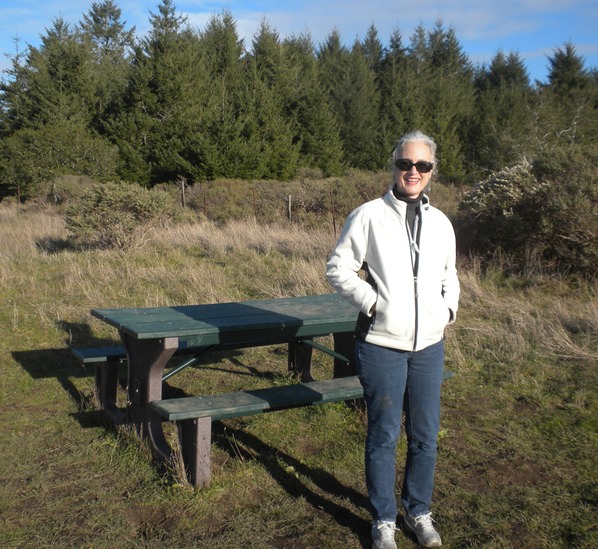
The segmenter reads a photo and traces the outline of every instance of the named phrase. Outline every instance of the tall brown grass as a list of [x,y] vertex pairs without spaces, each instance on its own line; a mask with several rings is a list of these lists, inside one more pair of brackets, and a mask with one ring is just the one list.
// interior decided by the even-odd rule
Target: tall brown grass
[[[265,547],[285,544],[294,547],[361,547],[370,542],[362,466],[363,416],[339,406],[273,414],[226,423],[215,432],[214,487],[199,493],[171,482],[169,475],[152,465],[148,450],[132,435],[111,429],[92,410],[93,372],[75,365],[66,348],[96,342],[116,341],[116,331],[90,317],[91,307],[151,306],[217,302],[331,292],[324,276],[324,263],[336,237],[330,227],[305,229],[298,223],[263,224],[239,220],[216,224],[205,220],[155,229],[144,236],[144,246],[126,251],[110,250],[77,252],[68,247],[60,209],[0,205],[0,325],[4,326],[0,357],[3,367],[0,383],[0,478],[0,544],[6,547],[89,546]],[[459,262],[462,297],[457,322],[447,330],[447,368],[457,374],[444,388],[443,426],[435,508],[447,547],[546,548],[590,547],[596,540],[595,491],[598,336],[598,295],[594,285],[547,276],[513,277],[470,260]],[[252,373],[285,376],[284,352],[257,350],[217,357],[199,374],[190,370],[173,379],[180,391],[222,391],[270,381]],[[318,358],[317,368],[329,367]],[[415,547],[406,537],[400,543]]]

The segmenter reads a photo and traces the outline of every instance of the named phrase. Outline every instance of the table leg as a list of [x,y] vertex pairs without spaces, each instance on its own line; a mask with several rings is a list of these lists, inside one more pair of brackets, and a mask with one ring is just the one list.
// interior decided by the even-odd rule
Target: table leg
[[334,351],[349,359],[349,365],[344,361],[334,358],[333,378],[351,376],[357,374],[354,355],[355,351],[355,334],[352,332],[346,332],[342,333],[333,333],[334,347]]
[[172,451],[164,437],[161,417],[147,408],[150,401],[162,399],[162,377],[165,366],[178,348],[178,338],[166,338],[142,340],[136,339],[126,334],[120,334],[127,351],[128,365],[128,386],[127,419],[133,423],[140,434],[150,440],[154,448],[161,457],[168,459]]
[[183,462],[187,477],[191,484],[196,487],[206,487],[210,484],[211,478],[211,441],[212,417],[202,417],[178,422],[179,434],[181,443]]
[[288,343],[288,372],[300,378],[301,382],[315,381],[311,373],[311,364],[313,351],[312,347],[307,345],[302,341],[293,341]]
[[119,424],[123,422],[124,418],[124,413],[116,406],[116,399],[118,384],[118,378],[119,362],[107,362],[109,363],[96,365],[96,374],[95,378],[96,384],[96,394],[101,408],[115,424]]

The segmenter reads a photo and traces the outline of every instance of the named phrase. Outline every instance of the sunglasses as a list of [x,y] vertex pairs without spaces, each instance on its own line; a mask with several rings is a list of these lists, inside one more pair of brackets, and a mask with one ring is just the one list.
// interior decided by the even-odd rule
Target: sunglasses
[[397,159],[395,162],[395,166],[402,171],[410,171],[414,165],[416,169],[419,173],[428,173],[434,168],[434,164],[430,162],[422,161],[413,162],[407,159]]

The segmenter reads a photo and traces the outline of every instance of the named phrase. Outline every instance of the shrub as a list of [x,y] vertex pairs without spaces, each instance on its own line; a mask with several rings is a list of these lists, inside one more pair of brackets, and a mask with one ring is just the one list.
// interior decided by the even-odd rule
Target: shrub
[[83,175],[98,180],[109,180],[115,176],[117,164],[117,149],[107,141],[88,132],[84,127],[72,124],[50,125],[37,129],[21,129],[4,140],[0,153],[0,178],[11,193],[16,194],[18,188],[22,199],[30,199],[39,195],[41,185],[64,175]]
[[545,193],[544,185],[539,184],[531,172],[531,165],[526,163],[499,171],[477,184],[464,195],[458,209],[458,223],[460,230],[460,240],[461,246],[483,254],[491,253],[498,247],[512,251],[526,245],[529,235],[534,233],[533,226],[536,220],[530,216],[529,208],[543,203],[541,198]]
[[[509,258],[509,264],[514,270],[521,271],[536,267],[539,260],[544,271],[550,270],[562,273],[574,273],[592,277],[598,272],[598,179],[596,173],[596,155],[564,148],[543,153],[533,164],[525,163],[495,173],[469,190],[459,205],[456,223],[460,251],[488,258],[495,257],[498,253]],[[533,257],[535,264],[529,263]]]
[[75,200],[79,200],[85,193],[89,192],[90,188],[97,182],[89,177],[78,175],[63,175],[41,183],[38,188],[38,195],[34,198],[43,203],[49,202],[58,205],[65,205]]
[[546,182],[550,191],[547,193],[543,228],[543,257],[547,260],[555,262],[561,271],[579,273],[591,278],[598,276],[598,146],[591,147],[563,147],[545,152],[534,161],[533,170],[538,180]]
[[66,210],[66,225],[69,235],[69,241],[77,247],[90,248],[129,248],[141,242],[149,229],[173,216],[177,208],[173,196],[165,191],[145,188],[135,184],[110,182],[112,183],[94,184],[79,200],[72,203]]

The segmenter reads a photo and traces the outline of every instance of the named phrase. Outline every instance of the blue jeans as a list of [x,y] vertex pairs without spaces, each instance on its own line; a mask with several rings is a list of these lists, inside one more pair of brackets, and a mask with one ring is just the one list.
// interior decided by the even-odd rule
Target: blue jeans
[[366,479],[373,520],[395,521],[397,516],[397,505],[395,493],[396,469],[396,449],[401,429],[402,412],[405,411],[405,428],[408,444],[401,498],[405,511],[414,517],[428,513],[433,493],[440,411],[440,390],[443,378],[444,340],[417,352],[403,351],[382,347],[359,340],[356,346],[356,357],[358,373],[364,389],[364,396],[367,407],[368,427],[365,448],[365,465]]

